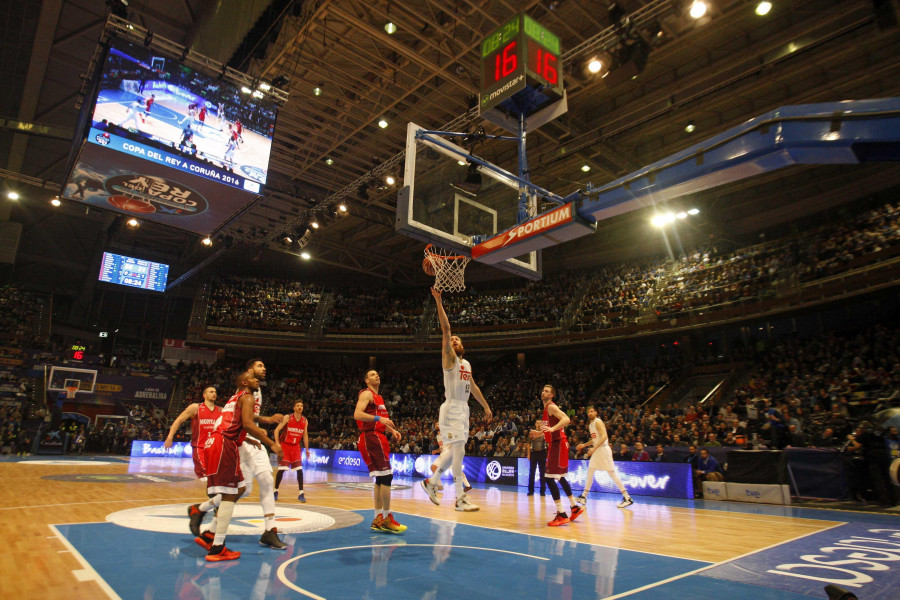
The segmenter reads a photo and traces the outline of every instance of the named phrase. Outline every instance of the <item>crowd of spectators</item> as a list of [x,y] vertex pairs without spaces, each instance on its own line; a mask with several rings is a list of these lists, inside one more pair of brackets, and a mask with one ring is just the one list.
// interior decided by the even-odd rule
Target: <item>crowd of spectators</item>
[[322,287],[315,283],[244,277],[225,277],[215,281],[211,289],[206,324],[214,326],[270,330],[302,331],[308,329],[320,299]]
[[37,323],[38,317],[36,308],[37,302],[34,295],[13,285],[2,285],[0,289],[0,344],[16,348],[29,347],[43,344],[38,338]]
[[575,324],[584,329],[608,329],[635,323],[643,307],[647,305],[649,293],[653,290],[654,284],[664,273],[666,262],[662,259],[654,259],[643,263],[614,265],[599,268],[589,274],[591,281],[578,312]]
[[335,290],[331,313],[325,327],[339,330],[356,329],[395,329],[402,333],[410,333],[415,329],[417,320],[421,316],[425,300],[424,294],[401,296],[392,294],[385,288],[368,287],[352,287]]

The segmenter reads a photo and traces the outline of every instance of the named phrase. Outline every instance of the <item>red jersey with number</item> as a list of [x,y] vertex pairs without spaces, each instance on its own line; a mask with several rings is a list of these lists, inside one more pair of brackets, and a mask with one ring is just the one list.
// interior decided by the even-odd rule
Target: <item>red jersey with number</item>
[[[554,402],[551,402],[544,408],[542,420],[542,424],[551,427],[555,426],[559,421],[557,417],[551,414],[548,409],[550,405],[556,406]],[[566,439],[565,431],[561,429],[550,433],[544,433],[545,440],[549,443],[556,440]]]
[[214,433],[219,434],[224,438],[236,441],[239,444],[243,442],[247,434],[243,427],[242,416],[239,411],[237,405],[238,399],[243,395],[250,395],[250,393],[239,391],[233,395],[221,410],[221,413],[216,422]]
[[215,428],[216,422],[222,411],[220,407],[216,406],[210,411],[205,402],[200,402],[197,414],[191,421],[191,445],[194,447],[203,447],[206,440]]
[[303,437],[308,425],[306,417],[302,416],[297,420],[294,414],[290,414],[287,425],[282,429],[280,436],[280,441],[284,444],[299,445]]
[[[372,393],[373,399],[365,408],[366,413],[374,416],[378,416],[384,418],[388,417],[388,413],[382,397],[369,388],[359,391],[360,395],[367,391]],[[368,421],[363,421],[357,420],[357,424],[360,431],[375,431],[383,434],[386,430],[385,426],[382,422]]]

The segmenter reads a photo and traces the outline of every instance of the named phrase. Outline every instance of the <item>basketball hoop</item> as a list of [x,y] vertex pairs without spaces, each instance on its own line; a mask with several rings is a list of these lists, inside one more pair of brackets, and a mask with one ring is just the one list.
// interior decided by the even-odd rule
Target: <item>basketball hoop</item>
[[434,288],[443,292],[459,292],[465,290],[464,275],[466,266],[470,260],[468,256],[451,254],[450,251],[428,244],[424,250],[425,258],[423,262],[423,268],[427,274],[435,276]]
[[66,386],[65,389],[66,393],[66,397],[69,401],[75,399],[77,392],[79,388],[78,386]]

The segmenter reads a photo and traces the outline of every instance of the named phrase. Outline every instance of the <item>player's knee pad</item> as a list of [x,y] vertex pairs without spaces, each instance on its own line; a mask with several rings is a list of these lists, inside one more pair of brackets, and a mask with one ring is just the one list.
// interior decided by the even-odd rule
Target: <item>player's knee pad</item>
[[385,486],[390,487],[392,482],[393,477],[392,474],[376,476],[375,479],[376,484]]

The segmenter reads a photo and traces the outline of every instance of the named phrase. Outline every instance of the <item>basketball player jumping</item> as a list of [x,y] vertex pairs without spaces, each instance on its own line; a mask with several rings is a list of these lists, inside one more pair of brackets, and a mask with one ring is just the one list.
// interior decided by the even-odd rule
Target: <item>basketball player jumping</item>
[[441,291],[432,288],[442,332],[442,362],[445,392],[445,400],[439,410],[439,426],[444,450],[436,462],[437,468],[430,477],[422,481],[422,485],[429,498],[434,504],[440,505],[436,493],[438,484],[449,463],[452,468],[456,497],[455,510],[468,512],[480,510],[478,506],[469,501],[464,490],[463,474],[463,458],[465,454],[465,444],[469,436],[469,397],[471,393],[482,406],[488,421],[492,420],[492,413],[485,398],[473,379],[471,365],[464,359],[465,349],[459,337],[451,335],[450,323],[442,303]]
[[[568,459],[569,445],[564,429],[569,424],[570,418],[555,404],[556,390],[552,385],[546,385],[542,388],[541,395],[543,406],[542,430],[548,443],[547,464],[545,479],[556,506],[557,513],[554,519],[547,524],[551,526],[560,526],[577,518],[585,510],[577,504],[572,492],[570,485],[565,477],[568,471]],[[560,493],[556,481],[558,480],[570,502],[571,508],[571,518],[563,511]]]
[[599,470],[606,471],[622,493],[624,499],[618,504],[618,508],[625,508],[631,505],[633,501],[616,472],[611,450],[608,441],[608,435],[604,423],[598,416],[596,409],[592,406],[588,406],[587,414],[590,421],[589,426],[591,441],[576,446],[576,450],[580,450],[590,445],[593,447],[586,453],[589,458],[588,471],[584,491],[577,499],[580,504],[586,505],[587,496],[593,486],[595,473]]
[[306,503],[304,492],[303,480],[302,459],[300,447],[301,439],[305,448],[306,460],[310,458],[308,431],[308,419],[302,415],[303,409],[303,400],[297,400],[294,405],[294,412],[284,418],[275,430],[274,437],[281,443],[284,455],[279,465],[275,479],[274,499],[278,501],[278,488],[286,471],[291,470],[296,471],[299,491],[298,500],[302,503]]
[[[240,557],[240,553],[225,548],[225,539],[236,502],[245,492],[238,448],[248,433],[252,433],[260,441],[271,448],[280,457],[282,453],[277,441],[273,441],[255,423],[253,391],[258,390],[259,381],[250,370],[237,377],[238,390],[223,408],[214,431],[205,444],[205,458],[208,469],[207,491],[210,496],[221,494],[222,498],[217,515],[217,528],[206,558],[210,562],[234,560]],[[259,543],[276,547],[262,539]],[[279,541],[273,533],[274,540]]]
[[360,391],[354,413],[360,433],[357,447],[369,471],[369,475],[375,479],[374,488],[374,503],[375,515],[370,528],[374,531],[400,534],[408,528],[398,523],[390,512],[391,494],[391,487],[393,476],[388,443],[385,432],[390,433],[396,442],[402,437],[392,420],[388,418],[388,413],[382,397],[378,394],[381,380],[377,370],[368,370],[365,376],[366,389]]

